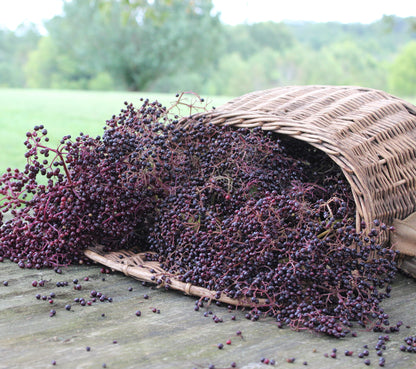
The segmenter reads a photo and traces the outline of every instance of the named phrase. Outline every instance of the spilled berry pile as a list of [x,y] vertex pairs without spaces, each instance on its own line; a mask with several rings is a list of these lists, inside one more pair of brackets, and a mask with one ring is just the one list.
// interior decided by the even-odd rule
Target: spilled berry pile
[[362,234],[355,230],[355,206],[349,186],[338,167],[322,153],[308,145],[272,134],[265,134],[259,129],[235,129],[189,120],[186,126],[168,118],[167,111],[160,103],[146,100],[138,110],[128,103],[120,114],[107,121],[103,136],[94,138],[82,134],[73,141],[69,135],[64,137],[57,148],[49,148],[47,130],[41,125],[26,134],[27,164],[23,171],[8,169],[0,179],[0,210],[11,215],[11,220],[1,221],[0,238],[0,257],[10,259],[23,268],[57,267],[74,263],[88,262],[83,253],[85,248],[95,243],[103,245],[109,250],[127,249],[149,251],[148,259],[157,260],[165,270],[180,280],[210,289],[237,299],[243,297],[251,301],[253,307],[246,317],[256,321],[263,313],[275,318],[279,325],[287,325],[296,329],[307,329],[339,338],[349,333],[353,321],[364,327],[373,324],[376,331],[389,331],[389,318],[379,304],[390,292],[390,284],[396,272],[395,252],[378,244],[379,235],[388,228],[376,220]]

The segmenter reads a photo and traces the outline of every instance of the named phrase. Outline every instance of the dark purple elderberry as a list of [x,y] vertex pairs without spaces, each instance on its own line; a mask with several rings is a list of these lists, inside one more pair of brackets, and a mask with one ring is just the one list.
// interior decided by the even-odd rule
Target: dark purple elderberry
[[385,365],[385,358],[383,357],[382,356],[379,360],[379,365],[380,367],[384,367]]
[[[209,222],[206,231],[198,226],[198,233],[193,232],[196,227],[192,225],[187,228],[187,225],[174,219],[173,226],[179,236],[172,245],[163,245],[164,239],[161,235],[166,231],[167,236],[171,238],[172,228],[172,215],[179,211],[185,219],[187,214],[193,214],[197,213],[202,214],[201,211],[206,211],[192,205],[198,206],[207,196],[195,202],[189,194],[189,188],[193,188],[194,183],[189,182],[189,185],[185,185],[186,193],[181,193],[176,197],[172,197],[168,198],[162,209],[166,209],[166,219],[161,215],[151,233],[150,243],[161,247],[154,249],[160,254],[159,261],[164,262],[164,267],[172,267],[171,272],[180,272],[179,266],[175,262],[176,258],[171,256],[168,260],[164,260],[164,255],[171,255],[174,249],[182,263],[188,266],[188,272],[183,275],[183,281],[190,282],[201,285],[208,288],[217,290],[217,296],[219,290],[228,291],[229,282],[237,286],[241,283],[254,289],[244,292],[249,297],[254,304],[258,304],[258,298],[253,296],[253,290],[257,287],[256,285],[260,280],[271,285],[267,288],[278,291],[281,285],[275,283],[275,281],[282,283],[286,280],[287,270],[283,269],[279,271],[281,278],[276,278],[276,276],[256,275],[250,279],[246,278],[251,274],[243,270],[236,270],[233,275],[233,270],[229,270],[230,263],[223,263],[224,274],[228,280],[223,280],[219,278],[222,275],[217,272],[222,268],[221,258],[217,261],[208,261],[207,256],[197,249],[190,251],[187,245],[186,254],[181,253],[181,242],[185,245],[195,244],[197,245],[206,243],[215,246],[218,242],[218,247],[213,255],[220,255],[225,252],[224,259],[230,255],[234,250],[233,249],[225,251],[221,249],[221,244],[231,245],[235,237],[235,230],[238,229],[241,233],[247,226],[248,234],[247,239],[238,240],[246,242],[248,246],[252,246],[252,249],[247,250],[248,255],[244,257],[249,258],[251,254],[255,256],[255,247],[259,247],[252,241],[256,239],[264,241],[264,235],[261,233],[262,229],[268,229],[269,224],[278,224],[283,221],[278,218],[275,220],[268,219],[270,216],[271,203],[280,201],[279,205],[286,202],[290,203],[289,214],[299,213],[301,209],[299,208],[300,204],[304,204],[304,199],[296,196],[304,196],[305,192],[305,188],[295,187],[289,189],[294,191],[289,195],[278,197],[273,196],[265,198],[256,198],[257,202],[253,201],[250,205],[243,208],[233,208],[228,220],[225,210],[221,208],[221,217],[217,217],[218,209],[212,208],[210,215],[213,224],[220,225],[220,230],[225,236],[218,240],[209,239]],[[328,241],[335,241],[334,246],[337,250],[337,256],[334,260],[333,273],[326,270],[326,273],[332,273],[333,277],[329,277],[329,275],[323,276],[326,284],[332,280],[339,280],[336,274],[340,268],[345,270],[345,265],[341,265],[339,261],[352,258],[358,260],[363,257],[359,253],[355,254],[347,247],[340,247],[344,243],[358,242],[360,236],[354,233],[354,228],[352,223],[349,224],[343,220],[345,223],[340,222],[334,226],[335,238],[327,238],[325,243],[316,238],[316,249],[314,249],[314,256],[321,246],[328,247]],[[345,336],[346,333],[341,325],[348,326],[352,323],[344,320],[334,327],[334,322],[327,321],[324,326],[313,322],[318,320],[305,310],[305,313],[296,315],[299,319],[288,318],[295,315],[291,312],[288,312],[287,316],[278,317],[281,321],[294,326],[299,325],[321,332],[329,334],[339,338]],[[348,302],[352,308],[347,308],[342,300],[349,300],[351,295],[346,295],[340,301],[340,303],[325,307],[326,309],[331,311],[331,315],[339,315],[340,310],[344,308],[344,314],[352,317],[352,320],[362,316],[362,304],[354,301]],[[322,234],[327,235],[328,229],[333,224],[333,220],[329,219],[328,212],[323,211],[319,216],[319,221],[315,223],[317,231],[325,233],[316,233],[315,236]],[[213,286],[211,278],[207,278],[204,282],[204,278],[200,273],[200,265],[212,265],[216,270],[217,283]],[[302,240],[302,236],[298,234],[300,229],[302,229],[302,225],[295,223],[296,229],[287,232],[281,237],[285,240],[292,239],[297,241]],[[310,280],[310,272],[314,264],[309,263],[303,254],[303,259],[296,259],[293,265],[299,265],[298,269],[302,264],[307,266],[304,278]],[[259,218],[260,219],[259,215],[263,209],[268,212],[264,216],[268,223],[258,227],[259,231],[254,231]],[[352,204],[352,200],[345,201],[345,203],[341,201],[337,209],[337,213],[341,216],[345,216],[346,206],[348,201]],[[313,213],[314,209],[308,209],[304,218],[308,218],[308,227],[314,224]],[[291,277],[297,281],[293,282],[293,286],[299,285],[301,280],[301,272],[299,268]],[[242,289],[239,287],[229,292],[231,297],[238,297],[242,295]],[[271,302],[269,298],[264,309],[268,309],[268,314],[274,315],[273,310],[269,308],[278,301]],[[270,257],[263,262],[271,264],[273,259],[278,257],[270,251]],[[241,265],[240,260],[244,255],[237,254],[235,258],[235,265]],[[342,181],[338,180],[336,185],[342,186],[345,193],[349,192],[347,186],[342,184]],[[246,318],[256,320],[259,314],[255,313],[253,314],[247,314]],[[275,240],[279,237],[277,235],[267,235],[270,240]],[[243,275],[245,279],[242,278],[240,283],[236,282],[235,277]],[[372,230],[370,236],[366,242],[370,242],[370,237],[375,236],[377,232]],[[323,260],[326,264],[331,261],[323,252],[325,256]],[[313,275],[320,277],[323,274],[316,270]],[[348,277],[343,282],[344,286],[348,287]],[[266,293],[270,296],[269,290],[260,292],[257,289],[257,293]],[[299,249],[295,249],[297,254],[293,257],[300,257]],[[307,231],[307,237],[313,236],[313,232]],[[224,202],[222,201],[215,204],[219,208]],[[279,195],[281,189],[276,189],[275,195]],[[361,280],[358,284],[362,288],[365,286]],[[181,132],[182,137],[184,137],[184,146],[186,141],[186,136]],[[326,201],[318,197],[316,199],[323,203]],[[351,273],[356,264],[351,263]],[[301,295],[305,293],[301,289],[297,292]],[[187,177],[184,173],[184,183],[186,183]],[[198,261],[198,255],[202,255],[202,259]],[[321,285],[322,281],[317,281],[316,285]],[[201,166],[197,166],[197,170],[201,171]],[[276,207],[276,216],[280,208]],[[236,211],[239,215],[240,219],[236,218]],[[253,221],[250,221],[250,215],[253,215]],[[286,291],[287,295],[294,292]],[[231,200],[233,196],[227,197],[227,199]],[[365,320],[367,322],[370,320],[367,316]],[[245,202],[239,203],[244,207]],[[293,172],[293,176],[300,175]],[[201,240],[200,242],[195,242],[196,239]],[[248,163],[253,166],[253,161]],[[194,266],[190,271],[189,266]],[[281,290],[280,295],[285,295]],[[227,155],[227,159],[233,156]],[[319,210],[319,204],[315,207]],[[282,241],[282,245],[288,241]],[[375,304],[374,309],[379,308]],[[278,309],[282,312],[286,309]],[[350,241],[345,242],[347,237]],[[197,175],[201,177],[200,171]],[[212,206],[208,203],[206,207]],[[311,294],[310,290],[306,296]],[[256,194],[262,193],[259,190]],[[222,229],[221,224],[225,224]],[[366,267],[370,265],[366,262]],[[333,298],[336,301],[338,297]],[[368,315],[373,314],[370,311]],[[259,146],[265,147],[264,144]],[[320,290],[316,292],[322,293]],[[229,236],[226,238],[229,231]],[[166,249],[166,254],[163,253]],[[362,321],[361,324],[366,324]],[[217,139],[220,141],[221,137]],[[212,186],[212,179],[210,185]]]
[[414,336],[409,336],[405,338],[404,337],[404,341],[407,345],[412,346],[416,346],[416,335]]
[[[129,155],[135,153],[138,142],[134,143],[133,131],[137,132],[145,119],[156,122],[167,110],[158,105],[146,107],[151,103],[146,102],[141,113],[137,111],[137,120],[126,126],[122,123],[130,114],[132,107],[128,107],[118,118],[108,121],[108,128],[103,137],[92,138],[82,134],[73,141],[70,136],[64,136],[58,148],[48,147],[47,129],[35,127],[34,131],[28,132],[25,143],[28,151],[24,156],[29,160],[24,172],[8,170],[0,179],[0,192],[9,188],[16,192],[16,196],[6,194],[6,200],[1,206],[2,210],[16,210],[15,217],[9,222],[3,223],[0,232],[3,249],[16,251],[16,262],[22,267],[54,267],[57,273],[61,272],[60,266],[72,263],[89,263],[83,255],[83,249],[95,239],[99,243],[109,246],[118,247],[129,242],[137,244],[136,233],[136,226],[143,223],[141,214],[148,214],[147,209],[151,209],[154,203],[151,189],[147,180],[134,184],[136,191],[131,191],[132,182],[128,173],[131,168],[118,165]],[[19,239],[27,239],[31,241],[29,251]],[[43,175],[48,181],[47,186],[37,179]],[[117,178],[117,183],[125,183],[126,187],[110,186],[115,183]],[[119,216],[114,223],[111,218],[116,212]],[[30,202],[25,200],[28,194],[33,197]],[[113,199],[118,199],[117,204],[114,209]],[[35,214],[44,214],[41,218]],[[27,224],[34,225],[28,229]],[[139,163],[131,163],[133,167]]]
[[[10,170],[0,178],[0,192],[12,186],[16,194],[29,187],[30,203],[18,196],[9,196],[3,206],[16,212],[14,219],[1,225],[0,234],[2,247],[20,267],[36,266],[60,269],[64,264],[89,262],[83,255],[83,249],[94,243],[102,244],[108,252],[141,244],[157,254],[148,256],[184,282],[201,286],[232,298],[245,298],[254,304],[248,319],[258,320],[263,313],[275,317],[277,322],[298,329],[306,329],[338,338],[345,337],[354,321],[364,327],[376,321],[375,331],[384,331],[389,322],[378,304],[390,294],[390,283],[396,271],[395,253],[378,245],[377,236],[387,228],[377,220],[367,227],[368,234],[356,232],[354,200],[348,183],[337,166],[323,153],[308,145],[272,134],[264,134],[261,129],[234,129],[189,121],[186,129],[167,117],[165,108],[146,99],[138,110],[128,103],[120,114],[107,121],[104,135],[95,139],[83,134],[73,140],[66,135],[58,148],[47,147],[47,131],[39,127],[28,133],[25,141],[28,163],[24,172]],[[44,175],[49,182],[46,186],[36,179]],[[21,240],[30,240],[30,251]],[[102,268],[103,275],[111,272],[108,268]]]

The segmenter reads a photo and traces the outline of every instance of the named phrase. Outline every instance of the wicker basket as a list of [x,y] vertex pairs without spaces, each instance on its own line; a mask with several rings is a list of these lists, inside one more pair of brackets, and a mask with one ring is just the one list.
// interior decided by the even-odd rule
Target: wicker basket
[[[260,127],[266,131],[272,131],[304,141],[324,152],[341,168],[351,187],[356,205],[356,228],[360,229],[362,221],[367,224],[376,218],[387,224],[393,224],[394,219],[404,219],[416,211],[416,107],[408,102],[382,91],[366,88],[346,86],[291,86],[250,93],[234,99],[214,110],[192,116],[214,124],[240,127]],[[147,268],[144,262],[137,263],[133,255],[124,255],[128,258],[123,260],[117,255],[104,256],[98,251],[87,250],[87,255],[94,260],[130,275],[133,268],[128,269],[125,265],[130,265],[139,271]],[[172,287],[193,295],[214,297],[209,290],[197,291],[195,287],[183,283]],[[404,260],[401,266],[404,271],[416,276],[415,261],[409,258]],[[136,274],[135,278],[152,281],[145,276],[141,277]],[[186,126],[189,118],[181,122]],[[236,301],[224,301],[232,304]],[[240,305],[247,304],[243,300]],[[412,249],[407,254],[412,255]]]
[[206,120],[219,125],[232,125],[238,127],[252,127],[261,126],[263,130],[272,131],[304,141],[324,152],[341,168],[351,186],[357,209],[357,229],[362,221],[368,223],[376,218],[390,224],[394,218],[402,219],[416,210],[416,106],[382,91],[357,87],[319,86],[291,86],[250,93],[230,101],[207,115]]

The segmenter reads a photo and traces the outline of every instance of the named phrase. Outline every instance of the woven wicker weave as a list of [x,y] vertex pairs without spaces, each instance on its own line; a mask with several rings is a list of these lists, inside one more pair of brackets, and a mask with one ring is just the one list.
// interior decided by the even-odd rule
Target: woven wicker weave
[[[356,205],[356,225],[359,230],[363,221],[368,224],[375,219],[392,225],[394,219],[403,219],[416,211],[416,106],[382,91],[367,88],[344,86],[289,86],[250,93],[234,99],[218,108],[208,112],[195,115],[182,121],[185,127],[191,120],[198,119],[220,125],[226,125],[238,127],[260,127],[266,131],[270,131],[304,141],[324,152],[341,168],[351,187]],[[92,259],[141,280],[152,281],[146,262],[129,254],[125,254],[126,260],[120,260],[117,254],[103,255],[98,249],[86,250],[86,255]],[[178,282],[172,278],[171,288],[180,290],[192,295],[214,297],[212,291]],[[406,260],[403,264],[409,273],[416,277],[415,258]],[[247,301],[230,300],[224,295],[224,302],[240,305],[250,305]]]

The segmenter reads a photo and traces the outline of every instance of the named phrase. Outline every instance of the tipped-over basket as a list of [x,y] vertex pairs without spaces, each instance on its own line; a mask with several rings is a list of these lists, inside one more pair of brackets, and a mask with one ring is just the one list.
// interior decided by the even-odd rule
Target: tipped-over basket
[[[389,225],[395,224],[398,228],[393,240],[397,248],[409,257],[402,259],[401,268],[416,277],[415,260],[409,256],[416,256],[416,216],[411,216],[416,210],[416,106],[399,98],[379,90],[348,86],[314,86],[291,86],[253,92],[234,99],[223,105],[208,112],[197,114],[192,117],[216,124],[240,127],[257,127],[306,142],[324,152],[340,167],[351,187],[356,206],[356,228],[360,229],[362,223],[369,223],[377,219]],[[96,261],[139,279],[151,282],[155,280],[155,274],[161,280],[170,279],[169,286],[191,295],[215,297],[215,292],[175,281],[161,270],[148,271],[154,269],[141,259],[127,253],[104,255],[98,250],[86,250],[86,255]],[[218,300],[239,305],[251,305],[245,301],[228,301],[223,294]],[[186,118],[182,122],[185,126],[190,118]]]

